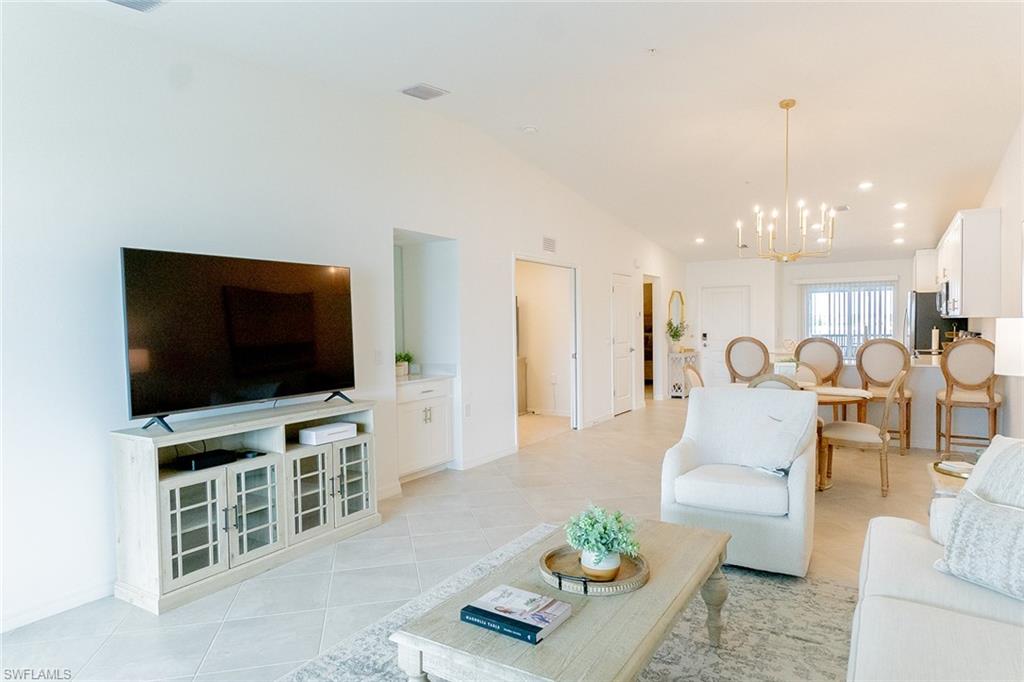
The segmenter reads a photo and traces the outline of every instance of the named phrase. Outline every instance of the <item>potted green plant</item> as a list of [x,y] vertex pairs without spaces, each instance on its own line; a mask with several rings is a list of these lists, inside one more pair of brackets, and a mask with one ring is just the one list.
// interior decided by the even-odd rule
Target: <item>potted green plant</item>
[[400,377],[409,375],[409,366],[414,360],[413,354],[406,352],[399,352],[395,354],[396,376]]
[[571,518],[566,526],[566,536],[568,544],[581,553],[580,558],[582,570],[588,578],[598,581],[611,581],[617,576],[621,563],[621,554],[635,558],[638,554],[639,546],[634,537],[635,527],[634,523],[625,518],[620,511],[612,512],[591,504],[588,509]]
[[683,335],[686,331],[688,326],[685,320],[676,323],[669,319],[666,323],[666,333],[673,343],[673,352],[680,352],[680,342]]

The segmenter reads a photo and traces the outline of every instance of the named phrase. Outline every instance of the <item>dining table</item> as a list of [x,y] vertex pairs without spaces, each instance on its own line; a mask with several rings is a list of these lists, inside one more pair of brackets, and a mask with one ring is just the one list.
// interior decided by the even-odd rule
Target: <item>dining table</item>
[[[866,422],[867,405],[873,394],[867,390],[855,388],[838,386],[818,385],[808,382],[797,382],[801,389],[815,391],[819,407],[824,406],[842,407],[842,418],[845,422],[847,415],[847,408],[851,405],[857,405],[857,422]],[[831,473],[827,457],[823,451],[819,437],[817,452],[817,491],[829,490],[832,486]]]

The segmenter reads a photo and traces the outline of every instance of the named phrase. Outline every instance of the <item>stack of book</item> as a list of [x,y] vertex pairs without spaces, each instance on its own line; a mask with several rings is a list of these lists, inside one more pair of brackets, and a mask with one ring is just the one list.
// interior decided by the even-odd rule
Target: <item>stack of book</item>
[[499,585],[479,599],[461,609],[460,620],[536,645],[571,615],[571,605],[548,597],[505,585]]

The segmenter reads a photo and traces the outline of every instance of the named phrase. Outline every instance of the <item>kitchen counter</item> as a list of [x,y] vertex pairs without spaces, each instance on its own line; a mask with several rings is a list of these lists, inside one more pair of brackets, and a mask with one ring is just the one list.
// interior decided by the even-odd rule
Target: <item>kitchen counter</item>
[[396,377],[396,385],[404,385],[436,380],[443,379],[454,379],[456,375],[439,373],[437,374],[412,374]]

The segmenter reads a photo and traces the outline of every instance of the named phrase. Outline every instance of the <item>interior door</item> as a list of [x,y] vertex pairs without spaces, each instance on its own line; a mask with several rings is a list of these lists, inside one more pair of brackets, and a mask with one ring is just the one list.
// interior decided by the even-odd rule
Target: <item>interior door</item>
[[701,290],[701,372],[707,387],[728,384],[730,380],[725,363],[725,348],[734,337],[750,335],[749,286],[736,286],[734,287],[706,287]]
[[613,361],[613,390],[614,414],[618,415],[631,410],[633,406],[633,379],[635,346],[633,338],[632,289],[630,276],[614,274],[612,289],[612,339]]

